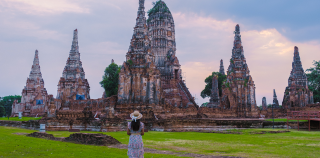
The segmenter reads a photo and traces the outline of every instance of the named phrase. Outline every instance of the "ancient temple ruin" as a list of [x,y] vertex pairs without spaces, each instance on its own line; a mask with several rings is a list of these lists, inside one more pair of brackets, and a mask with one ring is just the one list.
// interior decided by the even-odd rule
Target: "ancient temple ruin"
[[182,80],[181,71],[182,73],[181,66],[177,57],[176,56],[175,28],[174,20],[170,11],[164,1],[157,1],[152,9],[147,12],[149,17],[147,21],[148,27],[149,32],[148,33],[149,39],[151,39],[151,51],[155,58],[155,64],[158,70],[160,70],[161,76],[161,87],[163,91],[163,97],[167,103],[173,106],[184,108],[191,106],[198,108],[195,102],[193,97],[189,91],[185,84]]
[[43,80],[40,68],[39,59],[39,54],[37,49],[35,53],[32,67],[28,79],[27,77],[26,86],[22,89],[22,93],[21,104],[16,101],[15,101],[12,106],[12,116],[17,116],[20,111],[25,116],[31,116],[42,115],[46,112],[47,108],[48,101],[50,96],[48,96],[46,88],[44,88],[44,80]]
[[210,98],[211,96],[209,103],[208,102],[207,107],[212,108],[218,108],[220,104],[219,94],[218,83],[218,76],[216,75],[214,75],[212,81],[212,85],[211,94]]
[[66,65],[63,71],[62,76],[59,81],[58,85],[57,96],[56,98],[62,100],[66,101],[67,100],[85,100],[90,99],[90,94],[89,96],[90,89],[88,81],[85,78],[85,73],[80,60],[80,56],[78,42],[78,29],[74,30],[74,31],[72,44],[68,59],[67,60]]
[[126,62],[123,63],[119,76],[118,101],[119,104],[129,104],[133,103],[148,104],[159,104],[161,98],[160,75],[160,71],[156,67],[154,60],[154,56],[151,52],[151,45],[150,41],[148,37],[148,28],[146,22],[144,7],[144,0],[139,0],[139,7],[137,15],[136,24],[134,28],[134,32],[130,44],[129,49],[126,55]]
[[262,110],[267,110],[267,104],[266,97],[263,97],[262,100]]
[[292,64],[292,68],[288,81],[288,85],[285,90],[283,99],[282,106],[289,109],[293,107],[303,107],[307,105],[308,104],[313,104],[313,92],[309,90],[307,77],[302,66],[302,64],[300,58],[299,51],[297,46],[295,46],[294,49],[294,55]]
[[223,74],[224,76],[225,74],[223,62],[222,58],[220,61],[220,66],[219,73]]
[[222,108],[227,109],[235,109],[238,117],[253,117],[258,116],[258,109],[256,105],[255,86],[254,82],[250,74],[250,72],[244,56],[243,46],[242,45],[240,31],[240,26],[236,25],[234,33],[235,33],[234,41],[233,45],[234,45],[232,52],[232,56],[230,60],[230,64],[227,71],[227,79],[222,86],[222,96],[221,100],[222,104],[221,103]]

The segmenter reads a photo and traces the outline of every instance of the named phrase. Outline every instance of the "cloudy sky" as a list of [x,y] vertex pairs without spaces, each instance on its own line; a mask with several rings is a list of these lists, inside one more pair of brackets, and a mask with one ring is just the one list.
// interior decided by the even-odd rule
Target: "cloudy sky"
[[[177,56],[182,66],[182,70],[186,75],[186,82],[190,91],[196,98],[199,105],[209,100],[200,98],[200,92],[205,87],[204,79],[214,71],[218,71],[220,58],[224,60],[225,70],[229,65],[231,55],[234,28],[236,24],[240,24],[244,52],[250,71],[256,86],[257,105],[261,104],[262,97],[266,95],[267,103],[272,103],[272,90],[276,90],[280,104],[282,103],[283,95],[291,69],[294,46],[298,46],[304,70],[311,68],[313,60],[320,60],[320,37],[319,33],[320,27],[320,1],[316,0],[303,1],[299,0],[270,0],[266,1],[248,0],[166,0],[167,5],[172,12],[176,27]],[[38,49],[42,74],[45,82],[45,86],[49,94],[57,95],[57,85],[68,57],[71,46],[73,30],[77,28],[79,32],[79,46],[84,69],[91,88],[90,94],[93,99],[102,97],[103,89],[99,84],[105,69],[110,63],[113,58],[118,65],[123,63],[133,31],[138,7],[138,0],[0,0],[0,62],[1,66],[0,89],[0,96],[13,95],[20,95],[31,69],[35,50]],[[151,9],[153,0],[146,0],[146,10]]]

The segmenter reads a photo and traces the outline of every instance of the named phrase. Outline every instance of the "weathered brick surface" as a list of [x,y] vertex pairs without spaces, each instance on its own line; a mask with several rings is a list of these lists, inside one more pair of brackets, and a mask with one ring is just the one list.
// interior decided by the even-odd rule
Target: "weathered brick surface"
[[220,104],[219,92],[218,85],[218,76],[216,75],[214,76],[213,77],[212,82],[212,86],[210,100],[208,101],[210,101],[207,105],[207,107],[212,108],[218,108]]
[[155,58],[155,64],[158,70],[160,71],[161,79],[162,98],[169,104],[173,106],[180,107],[184,108],[190,106],[198,107],[195,102],[193,97],[189,91],[185,84],[182,80],[182,72],[180,63],[176,54],[175,28],[174,20],[172,15],[168,7],[163,0],[156,3],[149,15],[147,24],[148,28],[148,35],[151,40],[151,51]]
[[230,63],[229,67],[227,71],[227,79],[222,86],[222,94],[220,107],[223,109],[229,109],[233,110],[238,118],[247,117],[259,117],[258,111],[257,104],[256,106],[255,86],[254,82],[250,74],[250,72],[244,56],[243,46],[242,45],[240,31],[240,26],[236,24],[234,42],[234,46],[232,52],[232,58],[230,59]]
[[294,55],[292,65],[292,70],[290,74],[290,76],[288,80],[288,85],[285,90],[283,99],[282,106],[289,109],[295,107],[303,107],[307,105],[308,104],[313,104],[313,92],[309,90],[307,77],[302,67],[302,64],[300,58],[298,47],[294,46]]
[[29,77],[27,79],[26,86],[23,88],[22,93],[21,103],[19,103],[15,100],[12,106],[12,117],[14,116],[18,116],[18,113],[21,112],[23,113],[23,116],[35,116],[38,114],[39,116],[45,114],[46,110],[47,112],[47,107],[49,103],[50,98],[53,97],[47,94],[47,90],[44,87],[44,80],[43,80],[40,68],[38,50],[36,50],[35,53],[33,64],[31,69]]
[[66,65],[63,71],[62,76],[59,81],[58,86],[57,95],[57,99],[60,99],[64,101],[71,100],[76,100],[78,94],[78,99],[83,100],[90,99],[90,94],[89,96],[90,88],[89,84],[87,80],[86,78],[85,80],[85,73],[80,60],[80,56],[78,42],[78,31],[77,28],[74,32],[73,40],[72,45],[69,56],[67,60]]

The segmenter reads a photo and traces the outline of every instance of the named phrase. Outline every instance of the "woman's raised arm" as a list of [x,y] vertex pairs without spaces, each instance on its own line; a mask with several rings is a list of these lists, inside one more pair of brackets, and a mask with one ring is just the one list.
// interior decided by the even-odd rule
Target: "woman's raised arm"
[[131,135],[130,129],[128,127],[127,130],[127,135]]

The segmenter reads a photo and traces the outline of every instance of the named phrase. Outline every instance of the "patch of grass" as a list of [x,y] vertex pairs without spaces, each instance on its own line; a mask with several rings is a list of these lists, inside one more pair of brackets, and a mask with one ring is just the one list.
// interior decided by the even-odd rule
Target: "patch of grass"
[[[6,127],[0,126],[0,147],[0,157],[35,158],[46,157],[54,158],[59,157],[80,158],[99,158],[103,157],[118,158],[127,158],[127,149],[122,149],[110,148],[103,146],[86,145],[55,141],[37,138],[28,137],[24,135],[17,135],[13,133],[31,133],[36,131],[10,127]],[[172,158],[179,158],[176,156],[161,154],[155,154],[145,153],[145,157],[161,158],[165,157]],[[56,134],[69,135],[67,132],[56,132]],[[120,135],[124,135],[124,132],[119,132]],[[54,131],[50,133],[55,133]],[[128,139],[128,137],[125,138]]]
[[[274,122],[287,122],[287,118],[276,118],[275,117]],[[309,122],[306,120],[299,120],[299,122]],[[265,121],[273,121],[273,119],[265,119]],[[297,122],[297,120],[289,120],[289,122]]]
[[[262,128],[262,129],[230,130],[233,131],[242,132],[242,135],[236,134],[202,133],[194,132],[158,132],[150,131],[145,133],[143,139],[145,147],[171,151],[192,153],[227,156],[252,157],[263,157],[267,158],[272,157],[318,157],[320,154],[320,132],[314,132],[290,130],[292,132],[274,134],[270,133],[262,134],[252,134],[253,132],[272,131],[278,131],[278,130]],[[6,127],[0,127],[0,145],[5,148],[0,148],[0,155],[8,154],[4,156],[21,157],[28,155],[31,157],[67,157],[96,157],[126,157],[126,150],[116,149],[110,149],[106,147],[76,144],[46,140],[36,138],[32,138],[11,134],[14,133],[30,133],[35,131],[22,129]],[[124,144],[128,144],[129,138],[125,132],[107,132],[106,134],[115,138]],[[52,134],[57,137],[68,137],[72,132],[62,131],[49,131],[48,133]],[[145,157],[158,157],[154,154],[146,154]],[[101,132],[81,131],[85,133],[103,133]],[[160,157],[171,157],[171,155],[161,155]]]
[[[189,152],[201,154],[228,156],[255,157],[318,157],[320,154],[320,133],[316,132],[300,131],[292,130],[288,133],[280,133],[276,134],[268,133],[262,135],[260,134],[252,134],[252,132],[273,131],[277,131],[279,130],[268,129],[264,128],[264,129],[231,130],[230,131],[242,132],[242,135],[236,134],[203,133],[193,132],[155,132],[153,131],[145,133],[143,137],[145,147],[153,148],[163,150],[167,150],[179,152]],[[125,132],[108,132],[105,134],[112,136],[124,144],[128,144],[129,140]],[[49,132],[50,133],[61,137],[70,135],[70,133],[61,131],[57,132]],[[98,133],[96,132],[88,132],[91,133]]]
[[24,121],[35,120],[39,120],[43,117],[36,117],[38,118],[32,117],[22,117],[20,120],[19,117],[9,117],[9,120],[6,116],[6,118],[0,117],[0,120],[7,121]]

